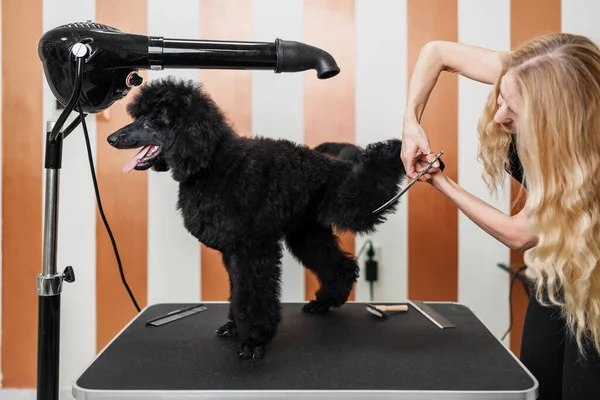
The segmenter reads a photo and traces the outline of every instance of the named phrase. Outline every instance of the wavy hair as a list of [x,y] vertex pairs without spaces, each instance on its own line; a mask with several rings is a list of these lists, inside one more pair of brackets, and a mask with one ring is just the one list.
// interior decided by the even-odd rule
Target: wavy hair
[[530,275],[537,281],[535,296],[541,304],[559,306],[569,331],[575,338],[582,355],[587,339],[600,353],[600,50],[591,40],[583,36],[564,33],[555,33],[534,38],[504,56],[502,72],[494,86],[478,125],[480,139],[479,156],[484,166],[484,178],[493,191],[509,164],[508,153],[511,138],[493,120],[497,107],[496,101],[501,77],[508,72],[513,76],[522,102],[522,109],[516,125],[516,148],[523,167],[528,194],[525,206],[531,232],[538,236],[538,244],[525,252],[524,259]]

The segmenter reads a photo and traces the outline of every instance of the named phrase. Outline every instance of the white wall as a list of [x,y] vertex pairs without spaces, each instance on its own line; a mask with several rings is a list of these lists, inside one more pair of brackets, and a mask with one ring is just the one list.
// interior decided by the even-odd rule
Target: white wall
[[[356,143],[361,146],[365,146],[369,143],[394,137],[400,137],[402,130],[403,113],[407,88],[407,0],[379,0],[375,8],[370,0],[356,0],[357,65],[356,90]],[[380,227],[375,234],[356,237],[356,247],[357,254],[369,238],[374,246],[379,267],[380,279],[373,284],[374,292],[374,301],[396,301],[407,298],[408,242],[407,238],[408,220],[406,196],[400,203],[397,212],[389,217],[387,222]],[[370,301],[369,284],[362,273],[356,291],[356,301]],[[366,248],[358,261],[363,270],[366,259]]]
[[[200,244],[184,228],[179,214],[176,209],[177,195],[177,183],[167,174],[150,173],[148,179],[148,304],[166,302],[192,302],[200,300],[200,269],[201,265]],[[176,7],[170,2],[162,0],[148,0],[148,34],[174,38],[197,38],[199,30],[199,2],[195,0],[178,0]],[[186,79],[198,80],[199,76],[198,70],[186,69],[182,70],[148,71],[148,81],[169,75],[173,75]]]
[[[463,214],[459,212],[459,302],[467,304],[497,336],[502,335],[509,325],[509,278],[505,272],[495,266],[500,262],[508,264],[511,251],[483,231]],[[459,146],[458,183],[469,192],[508,214],[510,213],[510,191],[499,191],[497,196],[491,196],[485,182],[481,179],[483,167],[477,160],[477,122],[492,86],[478,83],[459,76]],[[464,43],[501,50],[510,50],[510,0],[499,0],[492,2],[483,2],[476,0],[458,0],[458,40]],[[506,188],[510,188],[508,175],[506,175]],[[508,335],[504,343],[509,343]]]

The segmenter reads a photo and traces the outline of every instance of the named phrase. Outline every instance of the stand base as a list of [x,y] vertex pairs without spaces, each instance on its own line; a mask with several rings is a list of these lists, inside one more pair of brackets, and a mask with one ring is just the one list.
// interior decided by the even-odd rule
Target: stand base
[[229,304],[225,303],[204,303],[206,310],[160,326],[145,325],[147,321],[191,304],[161,304],[148,307],[113,339],[74,383],[73,394],[76,399],[96,400],[121,398],[138,399],[252,398],[257,399],[364,399],[372,397],[379,399],[536,399],[537,382],[513,354],[508,351],[466,307],[452,303],[426,303],[457,326],[453,329],[440,329],[410,304],[407,312],[395,313],[381,320],[368,312],[365,304],[350,303],[323,315],[311,315],[301,312],[301,303],[283,303],[283,320],[276,337],[266,349],[265,358],[245,361],[235,358],[236,339],[216,337],[215,330],[227,321]]
[[58,294],[50,296],[40,296],[38,299],[38,358],[37,381],[37,400],[50,400],[59,398],[59,365],[60,343],[60,316],[61,296]]

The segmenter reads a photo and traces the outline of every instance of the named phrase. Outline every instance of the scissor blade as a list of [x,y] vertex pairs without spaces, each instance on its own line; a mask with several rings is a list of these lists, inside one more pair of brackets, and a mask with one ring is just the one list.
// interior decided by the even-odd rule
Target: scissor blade
[[433,165],[445,152],[441,151],[409,184],[391,199],[377,209],[372,212],[376,213],[387,208],[398,199],[405,193],[407,192],[409,188],[413,186],[422,176],[430,170]]
[[391,199],[381,206],[372,212],[376,213],[388,207],[394,202],[398,199],[414,184],[415,180],[413,180],[403,189]]

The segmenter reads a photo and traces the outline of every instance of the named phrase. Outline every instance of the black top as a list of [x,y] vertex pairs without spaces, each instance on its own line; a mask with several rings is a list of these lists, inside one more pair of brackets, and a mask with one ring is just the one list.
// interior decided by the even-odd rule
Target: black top
[[513,134],[511,138],[511,142],[510,146],[509,151],[510,171],[507,171],[515,180],[522,184],[526,187],[527,186],[523,181],[524,179],[523,168],[519,158],[516,146],[516,136]]
[[276,337],[266,350],[265,359],[239,361],[235,356],[236,343],[233,339],[216,337],[215,330],[226,321],[229,305],[208,303],[208,310],[159,327],[145,325],[146,320],[189,305],[161,304],[149,307],[96,359],[76,382],[84,390],[190,390],[197,391],[220,390],[356,390],[496,391],[533,391],[534,382],[513,356],[465,306],[453,304],[429,304],[457,327],[442,330],[412,307],[406,312],[393,314],[386,319],[379,319],[366,311],[364,304],[349,303],[324,315],[309,315],[301,311],[302,304],[283,303],[283,319]]

